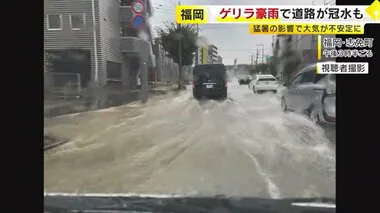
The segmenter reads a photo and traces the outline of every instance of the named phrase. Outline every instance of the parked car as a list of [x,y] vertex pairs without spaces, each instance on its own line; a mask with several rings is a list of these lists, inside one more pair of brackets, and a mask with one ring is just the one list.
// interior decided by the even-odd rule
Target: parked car
[[248,88],[252,87],[251,86],[252,81],[256,78],[256,77],[255,73],[254,75],[250,76],[250,82],[248,84]]
[[255,75],[251,82],[249,84],[249,88],[253,88],[252,89],[254,93],[259,93],[268,91],[275,92],[276,94],[278,87],[278,82],[276,78],[272,75],[265,75],[261,74],[259,75]]
[[286,87],[282,94],[281,103],[281,107],[283,111],[292,111],[305,114],[307,116],[314,122],[320,125],[335,126],[336,116],[335,112],[336,106],[336,84],[335,75],[331,74],[317,74],[316,69],[316,63],[314,65],[304,68],[291,79],[290,83],[283,85]]
[[227,78],[226,69],[223,64],[201,64],[195,66],[193,72],[193,98],[199,99],[203,97],[208,98],[219,98],[223,99],[227,98]]

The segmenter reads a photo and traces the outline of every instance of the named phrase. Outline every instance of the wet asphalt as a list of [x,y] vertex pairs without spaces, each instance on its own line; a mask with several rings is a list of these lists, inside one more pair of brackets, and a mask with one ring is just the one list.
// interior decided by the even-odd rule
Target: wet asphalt
[[303,116],[291,113],[283,113],[280,108],[280,94],[255,94],[245,85],[230,83],[227,101],[208,100],[198,101],[194,100],[190,89],[179,94],[170,94],[152,99],[145,105],[137,103],[91,112],[56,117],[45,121],[45,133],[69,140],[70,142],[44,153],[44,188],[46,192],[133,193],[200,195],[211,196],[215,195],[244,196],[274,198],[323,196],[335,198],[335,134],[315,125]]

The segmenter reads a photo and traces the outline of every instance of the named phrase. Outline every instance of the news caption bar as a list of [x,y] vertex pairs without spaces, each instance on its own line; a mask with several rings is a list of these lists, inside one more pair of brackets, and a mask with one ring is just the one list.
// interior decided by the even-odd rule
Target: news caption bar
[[318,35],[317,48],[317,59],[321,60],[322,56],[327,61],[321,62],[317,62],[317,74],[369,74],[369,64],[366,62],[334,62],[338,58],[351,58],[354,60],[357,58],[370,58],[374,55],[371,48],[373,47],[374,39],[372,38],[349,38],[345,39],[332,37],[326,37],[322,39],[322,35]]
[[368,74],[369,72],[369,64],[366,62],[318,62],[317,65],[317,73],[320,74]]
[[380,2],[376,0],[369,6],[337,6],[325,5],[321,6],[299,5],[286,5],[282,6],[272,5],[255,5],[251,6],[247,5],[180,5],[176,6],[176,22],[180,24],[249,24],[249,34],[311,34],[318,35],[317,48],[317,58],[321,61],[322,57],[330,62],[317,62],[317,72],[320,74],[368,74],[369,70],[368,63],[355,62],[345,63],[339,63],[334,60],[338,58],[368,58],[373,57],[373,53],[371,49],[373,46],[374,38],[351,38],[344,41],[338,38],[322,38],[321,35],[331,35],[348,34],[357,35],[364,34],[364,25],[370,23],[380,23]]
[[368,23],[380,23],[380,3],[376,1],[369,6],[312,6],[288,5],[284,6],[264,5],[257,6],[237,5],[180,5],[176,6],[176,22],[180,24],[223,24],[227,23],[236,24],[250,24],[249,31],[253,34],[346,34],[364,34],[364,25]]

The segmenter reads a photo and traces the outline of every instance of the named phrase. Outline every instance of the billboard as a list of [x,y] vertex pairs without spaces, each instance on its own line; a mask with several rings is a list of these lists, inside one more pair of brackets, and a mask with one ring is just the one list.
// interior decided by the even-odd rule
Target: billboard
[[202,64],[207,64],[208,62],[208,48],[202,48]]

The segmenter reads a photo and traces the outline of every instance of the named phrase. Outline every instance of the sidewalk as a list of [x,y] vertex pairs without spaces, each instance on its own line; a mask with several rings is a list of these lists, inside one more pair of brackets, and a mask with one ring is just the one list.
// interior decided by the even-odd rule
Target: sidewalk
[[68,100],[66,101],[44,101],[44,116],[51,116],[58,115],[67,114],[73,111],[82,111],[86,110],[86,108],[81,100]]
[[[105,106],[99,107],[94,107],[95,103],[91,100],[87,101],[80,99],[76,100],[58,101],[44,101],[44,117],[51,117],[63,115],[68,114],[88,111],[96,109],[101,109],[105,108],[118,106],[131,103],[139,100],[141,90],[128,90],[130,91],[122,90],[113,90],[109,89],[104,91],[106,93]],[[153,96],[162,95],[166,94],[172,91],[175,91],[176,87],[175,85],[157,85],[157,87],[149,89],[149,96]]]

